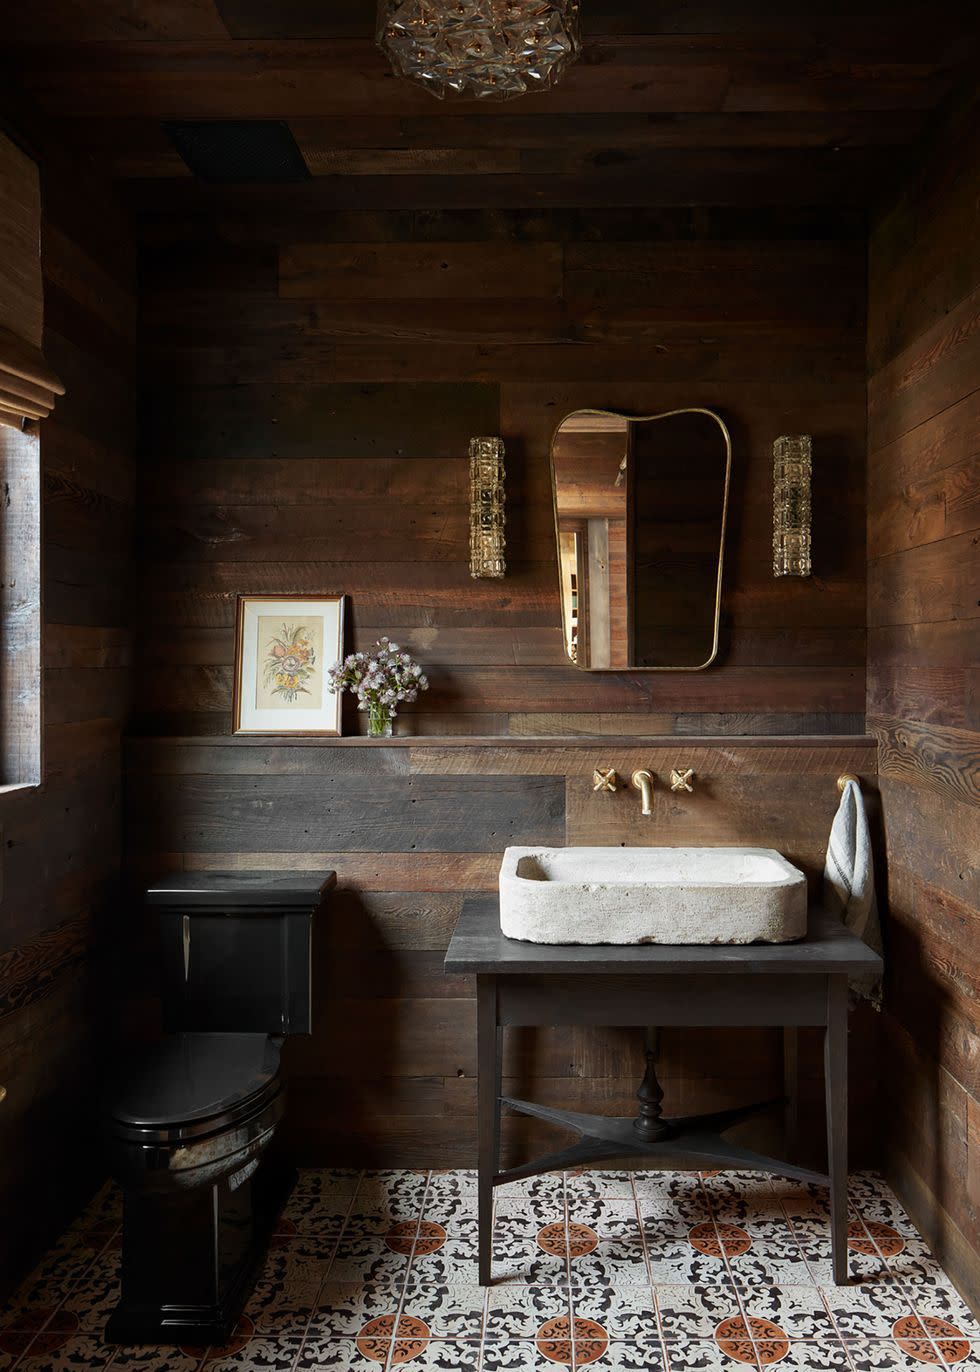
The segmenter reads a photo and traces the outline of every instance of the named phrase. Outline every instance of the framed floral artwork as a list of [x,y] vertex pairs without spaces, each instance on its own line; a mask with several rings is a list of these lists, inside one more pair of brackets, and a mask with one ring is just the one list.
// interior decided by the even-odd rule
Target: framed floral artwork
[[283,595],[266,597],[243,595],[238,597],[233,710],[233,731],[237,734],[292,734],[340,736],[341,730],[341,699],[332,687],[328,671],[343,655],[344,597],[336,596]]

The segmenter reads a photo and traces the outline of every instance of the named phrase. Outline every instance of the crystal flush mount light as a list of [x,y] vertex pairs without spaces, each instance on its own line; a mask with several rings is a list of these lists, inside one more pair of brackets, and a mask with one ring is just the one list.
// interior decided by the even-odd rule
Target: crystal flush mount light
[[773,497],[773,569],[775,577],[790,576],[805,577],[811,575],[811,499],[812,447],[810,434],[778,437],[773,444],[774,474]]
[[418,82],[436,96],[507,100],[553,85],[580,53],[579,0],[379,0],[377,41],[397,74]]
[[469,448],[471,487],[470,514],[470,570],[472,578],[501,578],[505,575],[504,444],[498,437],[478,437],[471,439]]

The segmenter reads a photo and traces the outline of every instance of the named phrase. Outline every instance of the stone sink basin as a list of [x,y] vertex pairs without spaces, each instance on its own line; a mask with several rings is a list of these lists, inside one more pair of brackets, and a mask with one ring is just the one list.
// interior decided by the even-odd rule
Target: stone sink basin
[[772,849],[724,847],[684,848],[650,847],[508,847],[504,853],[499,878],[501,928],[506,937],[544,944],[713,944],[780,943],[803,937],[807,926],[807,891],[805,875]]

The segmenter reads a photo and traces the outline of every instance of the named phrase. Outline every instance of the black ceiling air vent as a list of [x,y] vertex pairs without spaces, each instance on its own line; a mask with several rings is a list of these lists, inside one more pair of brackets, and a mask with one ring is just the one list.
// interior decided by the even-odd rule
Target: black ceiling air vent
[[283,183],[309,180],[310,171],[287,124],[281,121],[197,121],[167,123],[165,127],[179,153],[193,174],[203,181],[215,183]]

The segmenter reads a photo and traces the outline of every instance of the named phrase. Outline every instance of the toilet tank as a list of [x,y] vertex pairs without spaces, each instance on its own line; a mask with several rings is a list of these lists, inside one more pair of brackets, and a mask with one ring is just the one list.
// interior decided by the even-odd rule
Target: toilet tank
[[165,1032],[198,1031],[282,1035],[311,1033],[311,960],[314,923],[336,881],[335,873],[245,872],[177,873],[149,887],[145,901],[158,914],[161,938],[161,989]]

